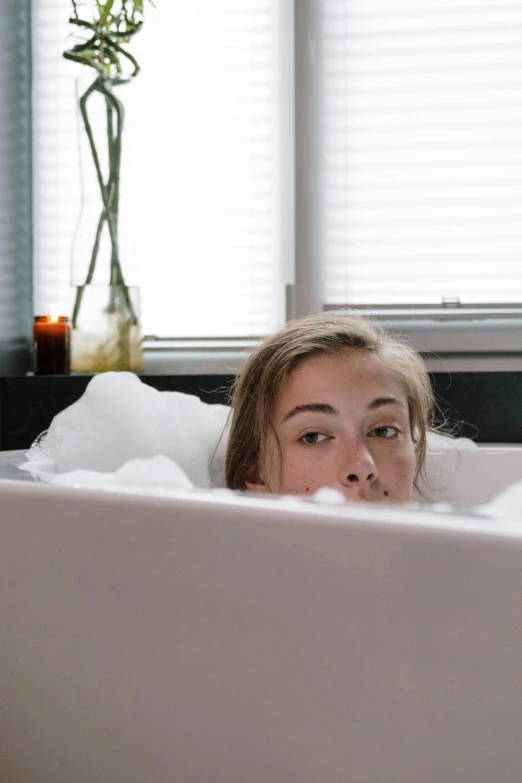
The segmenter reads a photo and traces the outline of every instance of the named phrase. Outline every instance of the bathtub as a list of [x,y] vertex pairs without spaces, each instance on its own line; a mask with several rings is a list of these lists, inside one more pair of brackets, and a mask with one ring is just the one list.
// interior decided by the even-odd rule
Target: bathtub
[[[500,519],[493,522],[476,512],[438,507],[437,512],[356,505],[327,507],[281,499],[233,498],[201,492],[152,497],[59,488],[20,480],[12,458],[4,455],[0,475],[0,679],[0,781],[8,783],[94,783],[268,783],[486,783],[522,780],[522,528]],[[520,451],[498,448],[504,478],[509,463],[516,475]],[[481,476],[480,488],[493,479]]]

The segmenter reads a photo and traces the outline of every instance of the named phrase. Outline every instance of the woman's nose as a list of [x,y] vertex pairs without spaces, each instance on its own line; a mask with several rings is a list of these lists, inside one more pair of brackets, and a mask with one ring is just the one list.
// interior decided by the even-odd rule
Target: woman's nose
[[371,454],[366,444],[358,444],[357,448],[351,452],[349,458],[345,462],[342,469],[342,483],[348,486],[362,486],[373,483],[378,478],[378,470]]

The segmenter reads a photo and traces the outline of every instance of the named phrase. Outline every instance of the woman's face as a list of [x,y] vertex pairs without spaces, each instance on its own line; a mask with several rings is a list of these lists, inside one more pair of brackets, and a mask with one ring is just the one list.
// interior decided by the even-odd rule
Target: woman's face
[[304,360],[295,369],[275,400],[273,415],[275,431],[281,447],[281,458],[274,434],[270,432],[266,457],[253,482],[245,483],[248,490],[285,494],[311,494],[323,487],[333,487],[351,501],[407,502],[411,500],[415,467],[415,452],[411,435],[407,399],[404,391],[378,358],[360,349],[348,348],[334,355],[318,354]]

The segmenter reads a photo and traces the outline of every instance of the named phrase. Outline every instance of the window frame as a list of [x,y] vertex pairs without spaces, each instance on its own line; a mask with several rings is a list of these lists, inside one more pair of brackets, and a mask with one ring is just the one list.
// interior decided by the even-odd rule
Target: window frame
[[[0,222],[11,220],[16,229],[16,236],[5,251],[6,266],[11,276],[11,281],[8,287],[9,295],[16,301],[15,316],[7,324],[10,334],[0,333],[0,376],[23,374],[29,365],[32,354],[32,185],[32,137],[31,120],[32,109],[30,85],[31,71],[31,36],[32,0],[18,0],[5,13],[6,33],[11,30],[19,30],[19,35],[13,35],[9,43],[11,49],[5,76],[13,87],[13,104],[5,110],[5,126],[1,130],[3,136],[11,141],[15,168],[8,170],[7,178],[3,179],[3,199],[5,206],[5,214],[0,214]],[[15,202],[8,200],[14,197]]]

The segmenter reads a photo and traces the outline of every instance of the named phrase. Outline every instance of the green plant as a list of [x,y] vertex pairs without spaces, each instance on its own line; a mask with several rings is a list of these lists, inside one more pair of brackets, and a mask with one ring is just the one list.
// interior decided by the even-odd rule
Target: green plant
[[[72,324],[75,329],[82,299],[84,286],[92,282],[100,247],[103,229],[107,225],[111,247],[110,270],[110,285],[123,285],[129,318],[134,318],[133,308],[127,290],[120,262],[118,237],[119,197],[124,107],[113,91],[112,86],[129,82],[138,74],[140,69],[136,60],[125,47],[140,30],[143,24],[144,0],[85,0],[72,0],[73,14],[69,22],[86,34],[86,38],[63,53],[65,58],[95,70],[96,76],[79,101],[81,115],[87,135],[101,195],[102,207],[95,235],[88,271],[84,284],[78,288],[73,311]],[[97,92],[103,97],[106,107],[106,132],[108,159],[108,171],[104,176],[89,114],[89,100]],[[114,302],[109,302],[109,310],[114,306]]]

